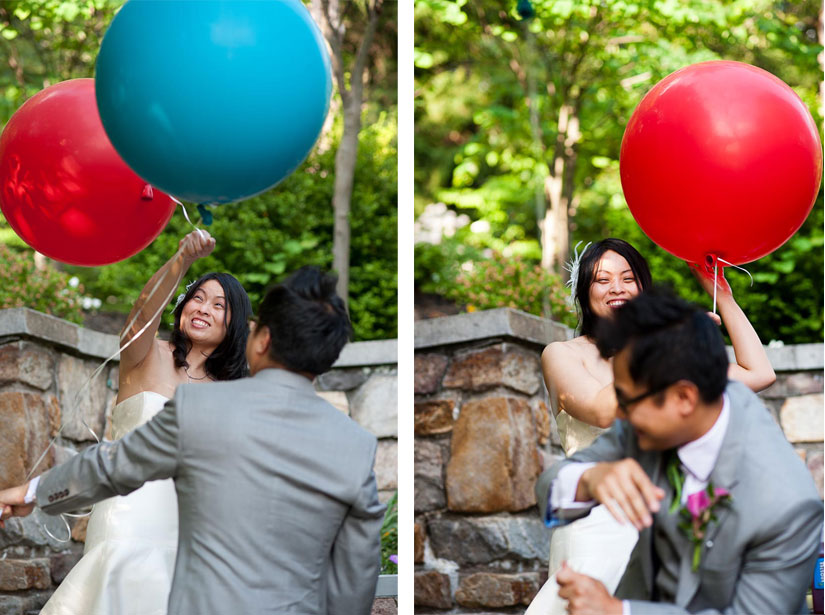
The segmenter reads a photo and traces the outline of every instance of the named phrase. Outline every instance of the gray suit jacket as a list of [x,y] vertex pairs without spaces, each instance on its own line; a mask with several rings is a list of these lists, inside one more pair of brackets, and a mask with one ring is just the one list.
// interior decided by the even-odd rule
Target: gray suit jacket
[[697,572],[691,570],[693,544],[680,528],[678,515],[667,513],[674,494],[664,474],[661,453],[640,450],[630,425],[619,420],[590,446],[544,472],[535,486],[543,520],[546,516],[550,484],[564,464],[589,461],[612,461],[628,457],[635,458],[651,478],[667,494],[651,528],[643,530],[615,596],[631,600],[631,614],[732,613],[807,613],[804,594],[811,582],[823,523],[823,505],[808,471],[760,400],[741,383],[730,382],[727,389],[731,404],[731,415],[721,452],[709,481],[730,491],[733,500],[717,509],[718,520],[710,523]]
[[169,615],[250,614],[357,615],[370,613],[380,562],[380,531],[385,507],[378,501],[373,467],[377,439],[315,394],[310,380],[280,369],[266,369],[251,378],[211,384],[179,386],[174,399],[149,422],[118,441],[96,445],[43,475],[37,490],[37,503],[50,514],[68,511],[135,490],[145,482],[170,477],[175,480],[179,506],[179,546],[169,604]]

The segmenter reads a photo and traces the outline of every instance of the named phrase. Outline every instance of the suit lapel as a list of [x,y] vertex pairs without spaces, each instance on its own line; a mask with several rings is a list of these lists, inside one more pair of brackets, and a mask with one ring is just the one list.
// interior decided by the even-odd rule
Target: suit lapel
[[[727,391],[730,402],[730,419],[718,458],[709,478],[710,483],[717,488],[725,488],[732,494],[738,481],[737,474],[738,464],[743,455],[747,429],[746,414],[754,409],[743,407],[750,404],[740,398],[735,386],[728,385]],[[683,551],[680,563],[680,580],[675,601],[678,606],[687,607],[698,589],[700,582],[701,562],[704,562],[709,549],[715,548],[715,538],[730,514],[732,505],[726,504],[715,508],[716,521],[711,521],[708,526],[700,554],[700,569],[696,572],[692,572],[693,542],[680,528],[679,533],[684,536],[689,547]]]

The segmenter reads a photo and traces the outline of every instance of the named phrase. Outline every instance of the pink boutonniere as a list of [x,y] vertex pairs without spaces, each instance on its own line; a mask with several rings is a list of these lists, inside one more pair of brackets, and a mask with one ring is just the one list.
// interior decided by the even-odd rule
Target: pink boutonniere
[[692,572],[698,570],[701,554],[701,547],[706,535],[709,523],[716,520],[715,507],[729,502],[733,498],[725,488],[716,488],[710,483],[706,489],[688,496],[686,504],[681,513],[684,521],[678,526],[687,533],[694,545],[692,564]]

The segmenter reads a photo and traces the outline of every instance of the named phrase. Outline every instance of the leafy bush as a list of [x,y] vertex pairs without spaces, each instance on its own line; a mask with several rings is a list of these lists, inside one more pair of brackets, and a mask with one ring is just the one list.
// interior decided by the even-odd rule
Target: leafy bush
[[545,315],[555,320],[572,326],[575,325],[575,316],[571,313],[567,300],[569,294],[559,276],[544,269],[539,264],[517,257],[506,257],[499,253],[494,253],[490,259],[473,262],[469,266],[463,267],[456,279],[456,283],[446,297],[466,305],[468,311],[507,307],[524,311],[539,316]]
[[[398,493],[396,491],[387,504],[387,508],[381,530],[381,568],[380,572],[383,574],[397,574],[398,533],[397,522],[398,518],[397,499]],[[394,560],[390,558],[394,555]]]
[[69,282],[70,278],[68,274],[57,271],[49,266],[37,268],[32,250],[20,252],[15,251],[0,243],[0,269],[3,273],[3,282],[0,286],[0,308],[27,307],[77,323],[83,322],[81,306],[83,286],[72,287]]
[[506,255],[494,250],[477,247],[460,232],[455,237],[443,239],[440,244],[419,243],[415,245],[416,285],[421,291],[439,294],[452,301],[466,306],[467,311],[509,307],[540,316],[546,316],[572,327],[576,324],[575,314],[568,303],[569,294],[559,275],[545,270],[533,259],[518,255]]

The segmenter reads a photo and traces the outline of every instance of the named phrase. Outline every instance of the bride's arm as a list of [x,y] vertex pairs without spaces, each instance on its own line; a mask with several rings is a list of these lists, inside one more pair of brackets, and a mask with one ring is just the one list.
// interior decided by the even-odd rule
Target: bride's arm
[[603,428],[609,427],[616,417],[617,402],[612,382],[606,385],[602,384],[588,372],[581,358],[563,342],[555,342],[548,345],[542,353],[542,369],[545,382],[555,411],[563,410],[575,418],[588,424]]
[[[728,284],[721,274],[717,284],[717,305],[719,314],[731,340],[736,359],[735,363],[730,364],[728,372],[729,379],[740,381],[755,392],[761,391],[775,382],[776,376],[758,335],[745,314],[735,300]],[[713,278],[692,268],[703,289],[713,297]]]
[[132,340],[139,331],[149,323],[148,327],[126,348],[120,353],[120,372],[125,373],[137,366],[144,360],[153,346],[163,312],[162,307],[170,293],[177,287],[184,274],[195,261],[210,254],[215,246],[215,240],[205,231],[197,230],[191,232],[181,239],[178,252],[152,276],[143,289],[127,319],[127,325],[134,319],[132,326],[121,334],[123,338],[121,346]]

